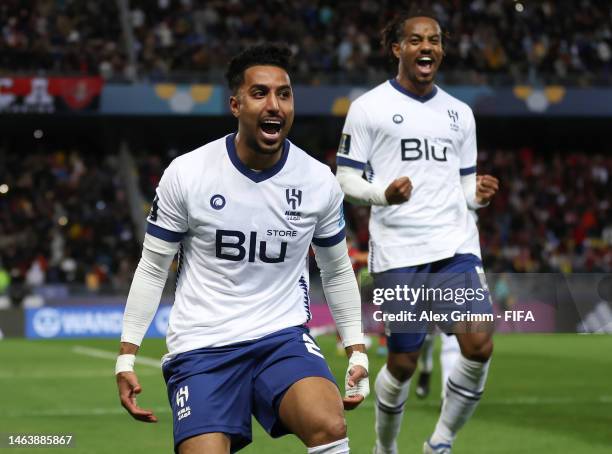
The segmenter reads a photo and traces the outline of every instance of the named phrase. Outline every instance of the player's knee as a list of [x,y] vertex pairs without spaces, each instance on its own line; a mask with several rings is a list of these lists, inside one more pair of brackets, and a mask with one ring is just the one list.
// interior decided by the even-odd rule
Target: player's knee
[[476,342],[466,346],[465,351],[462,352],[466,358],[474,361],[483,362],[483,363],[487,361],[491,358],[493,351],[493,343],[492,339],[487,339],[481,342]]
[[404,382],[411,378],[417,366],[418,354],[399,354],[395,355],[390,355],[388,360],[387,367],[392,376],[400,382]]
[[318,421],[314,426],[309,438],[308,443],[309,446],[318,446],[330,443],[347,437],[347,426],[346,421],[343,416],[339,415],[334,416],[329,416]]

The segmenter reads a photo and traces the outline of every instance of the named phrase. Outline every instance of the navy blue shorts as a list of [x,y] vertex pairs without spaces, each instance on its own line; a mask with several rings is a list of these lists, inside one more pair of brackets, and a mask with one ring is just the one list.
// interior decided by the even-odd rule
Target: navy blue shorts
[[[420,349],[427,333],[435,322],[445,332],[452,332],[454,326],[461,314],[493,314],[489,293],[484,276],[481,259],[472,254],[457,254],[452,257],[427,264],[390,270],[374,275],[374,287],[382,291],[408,287],[416,290],[421,288],[423,292],[427,291],[430,298],[421,297],[407,301],[414,294],[406,293],[394,293],[394,298],[386,299],[382,307],[384,312],[393,314],[412,313],[415,319],[411,321],[393,321],[385,323],[385,330],[388,340],[388,348],[390,352],[412,352]],[[432,320],[435,316],[440,320]]]
[[163,365],[163,373],[166,381],[173,418],[175,452],[181,442],[191,437],[205,433],[222,432],[231,438],[231,452],[235,452],[252,442],[251,414],[273,438],[289,433],[279,419],[279,406],[284,394],[292,384],[304,378],[314,376],[326,378],[336,384],[335,380],[318,346],[304,327],[291,327],[256,340],[220,347],[199,349],[179,354]]

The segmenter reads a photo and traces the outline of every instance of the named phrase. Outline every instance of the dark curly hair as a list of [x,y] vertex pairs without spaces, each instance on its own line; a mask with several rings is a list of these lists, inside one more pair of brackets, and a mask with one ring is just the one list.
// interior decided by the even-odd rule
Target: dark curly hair
[[252,46],[247,48],[233,58],[230,62],[225,76],[231,92],[235,95],[238,89],[244,83],[244,71],[250,67],[260,65],[267,65],[276,66],[281,68],[288,72],[291,62],[292,55],[291,51],[288,47],[283,45],[266,43]]
[[[385,26],[381,32],[381,44],[385,52],[389,57],[392,62],[397,60],[392,50],[392,46],[394,43],[398,43],[403,39],[404,27],[406,21],[412,18],[419,17],[426,17],[434,20],[439,23],[439,22],[433,10],[423,7],[414,7],[409,10],[402,11],[395,15]],[[443,38],[448,38],[449,36],[444,30],[442,33]]]

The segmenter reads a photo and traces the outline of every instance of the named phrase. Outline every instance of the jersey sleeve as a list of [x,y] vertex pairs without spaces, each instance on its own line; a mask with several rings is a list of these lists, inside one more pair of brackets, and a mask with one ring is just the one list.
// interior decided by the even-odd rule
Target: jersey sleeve
[[345,239],[345,224],[343,208],[343,193],[337,181],[330,172],[329,177],[330,184],[326,186],[329,199],[328,202],[320,214],[319,219],[315,227],[312,243],[321,247],[330,247],[339,243]]
[[169,242],[180,242],[188,228],[188,214],[183,192],[180,183],[179,167],[175,159],[166,169],[155,192],[156,193],[148,218],[147,233],[153,236]]
[[469,110],[468,122],[465,130],[465,134],[460,151],[460,175],[463,176],[476,173],[477,159],[477,152],[476,133],[475,120],[472,111]]
[[365,111],[361,105],[354,102],[350,107],[345,122],[337,154],[337,165],[353,167],[363,171],[369,158],[371,150],[372,139],[368,125],[368,119]]

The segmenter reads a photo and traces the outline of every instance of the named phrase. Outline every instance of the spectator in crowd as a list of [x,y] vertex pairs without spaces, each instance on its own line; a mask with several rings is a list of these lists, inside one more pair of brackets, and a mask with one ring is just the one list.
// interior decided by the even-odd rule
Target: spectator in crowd
[[[282,41],[290,44],[297,58],[296,79],[309,83],[332,82],[369,83],[386,75],[373,68],[383,68],[386,60],[377,41],[381,27],[402,5],[388,0],[336,1],[305,0],[279,1],[130,0],[126,26],[130,27],[140,77],[149,80],[180,79],[220,82],[224,65],[236,51],[257,41]],[[476,0],[466,1],[437,0],[429,2],[449,34],[443,83],[609,83],[612,69],[612,5],[608,2],[561,0],[523,3],[509,0]],[[102,2],[94,0],[33,0],[29,1],[5,0],[0,6],[0,67],[4,72],[41,71],[100,75],[106,78],[130,77],[127,44],[116,1]]]
[[[129,278],[118,274],[134,267],[139,251],[133,225],[128,211],[123,184],[119,175],[117,159],[112,154],[102,158],[73,149],[51,151],[41,149],[30,153],[0,151],[0,181],[5,189],[0,196],[0,262],[9,274],[12,282],[22,284],[30,289],[46,284],[60,283],[85,285],[91,290],[129,285]],[[19,150],[19,146],[12,146],[11,150]]]

